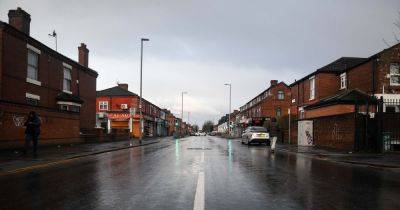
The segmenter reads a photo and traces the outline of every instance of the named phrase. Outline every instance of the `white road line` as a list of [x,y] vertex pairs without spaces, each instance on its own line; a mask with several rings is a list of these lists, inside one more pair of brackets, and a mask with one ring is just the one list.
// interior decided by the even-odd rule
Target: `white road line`
[[201,157],[201,162],[204,163],[205,155],[203,150]]
[[196,192],[195,196],[194,205],[194,210],[204,210],[205,204],[205,199],[204,182],[204,172],[199,172],[198,177]]

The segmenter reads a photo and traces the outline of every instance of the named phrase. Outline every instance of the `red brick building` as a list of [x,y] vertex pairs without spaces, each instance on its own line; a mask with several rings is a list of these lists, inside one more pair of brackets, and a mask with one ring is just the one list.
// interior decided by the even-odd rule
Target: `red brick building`
[[268,127],[272,119],[272,122],[276,121],[281,123],[282,130],[285,130],[284,120],[286,118],[290,104],[290,88],[283,82],[279,82],[279,84],[277,80],[270,80],[270,87],[265,90],[240,108],[240,114],[237,114],[235,119],[238,123],[235,133],[239,134],[246,127],[250,125],[256,125]]
[[[291,110],[292,118],[300,120],[294,122],[291,127],[292,140],[298,140],[299,145],[306,144],[345,150],[352,150],[357,149],[359,143],[363,141],[369,142],[376,141],[376,139],[369,139],[371,135],[360,125],[358,118],[365,122],[373,118],[377,108],[376,103],[376,99],[381,97],[385,100],[400,100],[400,74],[399,70],[400,58],[400,43],[367,58],[343,57],[319,69],[290,85],[292,98],[291,105]],[[384,106],[384,111],[400,112],[400,106]],[[365,133],[358,135],[360,131]]]
[[[99,91],[97,91],[96,107],[97,117],[97,127],[103,127],[107,133],[116,133],[129,135],[133,137],[140,137],[140,126],[139,99],[138,95],[128,90],[128,84],[118,84],[118,86]],[[164,136],[168,135],[168,130],[170,126],[165,110],[160,109],[159,107],[144,99],[142,99],[142,114],[144,122],[143,127],[144,136]]]
[[40,138],[40,144],[57,143],[66,143],[82,141],[82,134],[91,132],[95,126],[95,105],[97,72],[88,67],[88,50],[83,43],[78,49],[79,55],[79,63],[53,50],[30,36],[30,15],[20,8],[16,10],[10,10],[8,14],[9,20],[8,24],[0,21],[0,148],[9,147],[16,147],[22,145],[24,137],[24,129],[23,124],[29,111],[36,111],[39,115],[42,122],[42,130]]

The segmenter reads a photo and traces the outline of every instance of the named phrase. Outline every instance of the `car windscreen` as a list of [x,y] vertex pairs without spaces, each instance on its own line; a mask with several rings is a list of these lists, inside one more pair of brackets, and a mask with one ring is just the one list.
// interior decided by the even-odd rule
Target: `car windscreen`
[[267,132],[267,129],[263,127],[252,127],[251,126],[250,131],[255,132]]

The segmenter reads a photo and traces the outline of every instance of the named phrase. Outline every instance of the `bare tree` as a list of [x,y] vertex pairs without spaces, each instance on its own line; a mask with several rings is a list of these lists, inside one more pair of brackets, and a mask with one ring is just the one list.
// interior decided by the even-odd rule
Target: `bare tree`
[[[393,32],[394,39],[395,43],[394,44],[400,43],[400,11],[398,11],[397,19],[394,21],[393,25],[395,26],[395,30]],[[393,46],[391,45],[390,45],[383,37],[382,41],[389,47]]]

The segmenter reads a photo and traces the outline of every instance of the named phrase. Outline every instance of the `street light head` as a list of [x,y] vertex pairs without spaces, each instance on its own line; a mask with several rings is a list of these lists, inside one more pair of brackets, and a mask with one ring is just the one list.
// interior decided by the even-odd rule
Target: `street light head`
[[223,84],[229,86],[232,84],[228,83]]
[[149,39],[147,38],[141,38],[141,41],[149,41]]

